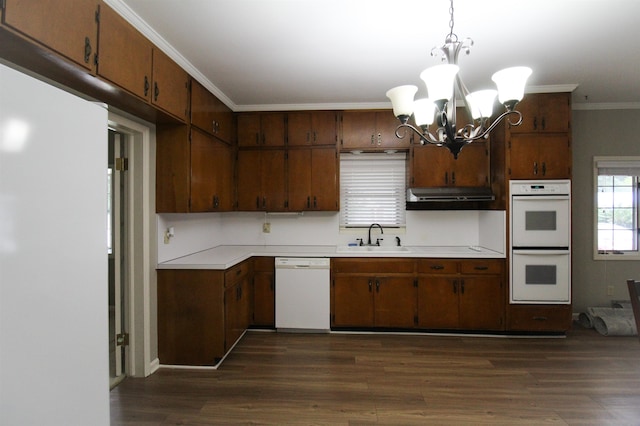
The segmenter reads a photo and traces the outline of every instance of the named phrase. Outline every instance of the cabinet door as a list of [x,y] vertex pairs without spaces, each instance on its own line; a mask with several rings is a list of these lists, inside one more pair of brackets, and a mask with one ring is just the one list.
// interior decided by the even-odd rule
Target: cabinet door
[[329,211],[339,211],[339,201],[337,153],[336,148],[330,148],[315,148],[311,150],[311,192],[312,196],[311,203],[312,210]]
[[190,192],[191,160],[189,134],[189,129],[187,125],[157,125],[156,138],[156,213],[184,213],[189,212]]
[[190,211],[195,212],[220,211],[230,211],[233,207],[233,159],[231,147],[217,139],[195,129],[192,129],[191,142],[191,182]]
[[216,97],[198,82],[192,79],[191,90],[191,123],[200,129],[228,143],[232,143],[233,127],[233,112]]
[[285,177],[285,150],[265,150],[261,152],[261,180],[262,192],[261,209],[269,211],[281,211],[285,210],[286,204]]
[[380,111],[376,112],[376,130],[375,139],[377,148],[396,150],[394,149],[406,149],[410,147],[411,136],[408,132],[404,138],[398,138],[395,133],[400,122],[393,114],[392,110]]
[[364,276],[342,276],[334,278],[333,327],[370,327],[374,326],[373,290],[374,283],[372,278]]
[[572,157],[569,137],[565,134],[543,134],[538,138],[539,148],[539,167],[538,176],[549,179],[567,178],[571,178],[571,171]]
[[411,328],[415,326],[415,321],[417,313],[417,290],[415,286],[413,277],[376,277],[374,282],[375,288],[374,296],[375,316],[375,327],[384,327]]
[[[267,327],[275,327],[275,304],[274,281],[274,272],[256,271],[254,275],[254,296],[253,325]],[[270,260],[273,264],[273,259]]]
[[330,145],[335,146],[337,141],[338,126],[337,125],[337,114],[332,111],[317,111],[311,113],[312,130],[311,141],[313,145]]
[[188,101],[189,75],[176,63],[163,52],[157,48],[153,47],[153,84],[151,100],[152,104],[177,118],[182,121],[186,122],[188,114]]
[[311,183],[312,177],[312,159],[311,161],[312,152],[312,148],[301,148],[299,149],[290,149],[288,152],[288,200],[289,210],[294,211],[302,211],[311,209],[312,205],[311,197],[312,197]]
[[243,211],[253,211],[260,210],[261,205],[260,201],[262,192],[261,181],[262,176],[261,165],[261,150],[239,150],[237,158],[237,209]]
[[215,139],[193,128],[191,134],[191,182],[190,211],[195,212],[201,212],[214,211],[216,202],[215,199],[218,191],[217,170],[214,165],[217,152],[216,142]]
[[458,328],[459,322],[459,309],[458,300],[459,282],[457,278],[442,276],[426,276],[419,278],[418,286],[418,323],[419,327],[431,329],[453,329]]
[[111,8],[103,4],[101,8],[101,14],[99,28],[99,62],[97,68],[98,75],[114,83],[142,99],[149,101],[152,90],[151,76],[152,72],[152,43]]
[[242,286],[238,283],[225,289],[224,298],[225,302],[224,315],[225,335],[224,339],[225,343],[225,352],[228,351],[240,336],[241,320],[241,294],[240,294]]
[[453,156],[449,153],[452,160],[452,171],[450,177],[450,184],[462,187],[481,187],[489,185],[489,171],[490,167],[489,154],[489,150],[486,142],[474,142],[465,146],[459,155],[457,159],[453,159]]
[[4,2],[4,24],[35,40],[91,72],[95,69],[94,55],[96,54],[98,29],[96,18],[98,7],[98,1],[76,0],[67,0],[63,2],[56,0],[35,0],[29,1],[9,0]]
[[539,135],[530,133],[528,134],[515,134],[511,135],[509,154],[510,163],[509,172],[511,179],[525,179],[540,178],[539,174],[541,169],[538,158],[539,150]]
[[440,187],[449,185],[450,177],[450,162],[454,161],[450,152],[446,149],[433,145],[420,145],[413,148],[411,169],[412,171],[412,185],[415,187]]
[[256,147],[261,145],[261,124],[260,115],[256,113],[243,113],[237,116],[237,132],[238,146],[243,147]]
[[570,132],[570,122],[571,114],[570,93],[552,93],[550,94],[542,94],[538,95],[539,99],[538,104],[540,121],[538,125],[539,131],[546,132],[556,132],[565,133]]
[[535,94],[526,94],[521,101],[517,104],[515,109],[519,111],[522,115],[522,123],[518,126],[509,126],[511,133],[528,133],[537,132],[538,128],[538,96]]
[[500,330],[504,328],[504,297],[501,279],[499,276],[487,276],[469,277],[465,276],[459,280],[459,302],[460,328],[465,329],[494,330]]
[[342,115],[342,149],[346,150],[355,149],[371,149],[376,147],[375,135],[375,126],[376,112],[345,111]]
[[262,145],[267,146],[281,147],[285,145],[285,115],[282,113],[266,113],[261,115],[261,123]]
[[288,114],[288,122],[287,126],[288,130],[288,146],[300,146],[311,145],[313,136],[312,131],[312,117],[310,112],[297,112]]

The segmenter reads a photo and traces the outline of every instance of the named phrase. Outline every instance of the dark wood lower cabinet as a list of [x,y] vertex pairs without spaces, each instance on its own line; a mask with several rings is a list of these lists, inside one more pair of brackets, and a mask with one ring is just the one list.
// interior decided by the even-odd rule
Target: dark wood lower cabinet
[[253,308],[253,326],[265,328],[271,328],[275,327],[275,261],[274,257],[254,257]]
[[414,261],[410,259],[377,259],[373,262],[369,259],[334,259],[333,267],[334,275],[332,281],[332,327],[393,328],[414,328],[416,323],[417,299],[416,279],[414,272]]
[[161,364],[172,365],[215,365],[234,344],[251,323],[252,291],[252,260],[247,260],[225,271],[219,270],[158,270],[158,356]]
[[225,320],[224,303],[224,271],[204,270],[157,270],[158,328],[158,355],[160,363],[171,365],[213,365],[225,354],[224,336],[225,330],[223,326]]
[[418,327],[428,329],[476,330],[501,331],[505,328],[504,313],[506,296],[504,278],[504,260],[498,259],[475,260],[421,259],[418,263]]
[[505,331],[505,304],[504,259],[377,259],[373,262],[369,259],[334,259],[332,271],[332,328],[389,328],[402,329],[413,328],[435,330],[472,330]]

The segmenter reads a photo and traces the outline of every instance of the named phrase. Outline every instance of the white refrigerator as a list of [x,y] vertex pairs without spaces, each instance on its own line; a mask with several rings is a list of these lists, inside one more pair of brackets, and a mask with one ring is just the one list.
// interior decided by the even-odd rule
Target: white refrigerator
[[0,425],[109,425],[108,341],[107,234],[107,111],[104,107],[79,98],[0,63]]

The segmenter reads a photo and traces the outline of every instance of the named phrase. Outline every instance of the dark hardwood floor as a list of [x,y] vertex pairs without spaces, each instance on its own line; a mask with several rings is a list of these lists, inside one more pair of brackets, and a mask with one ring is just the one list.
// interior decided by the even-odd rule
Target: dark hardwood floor
[[342,334],[309,335],[249,331],[219,369],[214,371],[161,369],[146,379],[129,378],[111,392],[111,425],[305,424],[348,425],[503,424],[640,425],[640,344],[637,337],[605,337],[576,325],[566,338],[501,338],[458,336]]

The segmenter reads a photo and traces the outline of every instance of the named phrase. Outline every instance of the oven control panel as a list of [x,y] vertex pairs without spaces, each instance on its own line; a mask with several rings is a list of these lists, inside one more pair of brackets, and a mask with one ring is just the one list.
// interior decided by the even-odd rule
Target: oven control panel
[[511,181],[511,195],[570,195],[571,180],[544,181]]

